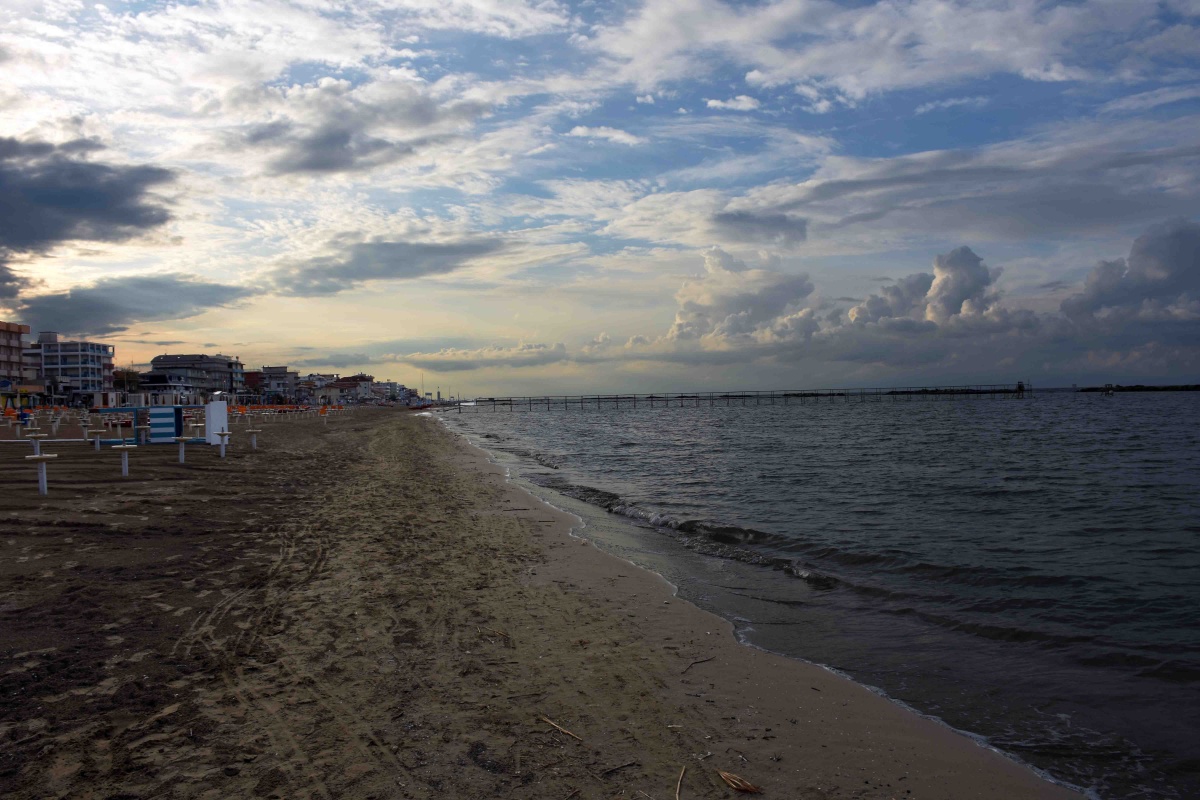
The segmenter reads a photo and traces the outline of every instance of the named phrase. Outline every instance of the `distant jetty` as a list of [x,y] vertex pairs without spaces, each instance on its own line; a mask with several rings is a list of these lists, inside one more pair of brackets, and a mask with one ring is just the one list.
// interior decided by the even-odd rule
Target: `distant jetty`
[[1086,387],[1078,389],[1079,392],[1109,393],[1130,392],[1154,392],[1177,391],[1200,391],[1200,384],[1193,384],[1160,386],[1136,384],[1137,385],[1109,385],[1101,387]]
[[582,410],[693,407],[742,407],[747,406],[930,400],[950,400],[958,398],[989,399],[1027,399],[1033,396],[1033,385],[1026,381],[1007,384],[979,384],[975,385],[804,390],[735,391],[638,394],[581,395],[567,396],[479,397],[454,404],[458,412]]

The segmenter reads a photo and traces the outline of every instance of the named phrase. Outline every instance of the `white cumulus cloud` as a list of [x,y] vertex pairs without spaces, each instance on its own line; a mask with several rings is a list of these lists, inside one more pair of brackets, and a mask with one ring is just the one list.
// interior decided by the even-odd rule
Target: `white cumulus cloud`
[[604,126],[592,127],[586,126],[576,126],[569,131],[568,136],[607,140],[612,142],[629,146],[639,145],[645,141],[641,138],[620,129]]
[[723,110],[746,111],[751,111],[760,107],[761,103],[755,98],[745,95],[739,95],[728,100],[712,99],[706,99],[706,104],[708,108]]

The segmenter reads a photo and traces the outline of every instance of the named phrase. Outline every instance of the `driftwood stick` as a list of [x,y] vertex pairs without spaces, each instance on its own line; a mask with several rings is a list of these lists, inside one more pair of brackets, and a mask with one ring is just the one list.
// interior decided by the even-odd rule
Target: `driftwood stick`
[[575,797],[580,793],[580,789],[576,788],[562,800],[570,800]]
[[680,674],[686,673],[690,668],[699,664],[706,663],[710,661],[715,660],[715,656],[691,662]]
[[686,772],[686,765],[681,768],[677,783],[675,794],[675,800],[680,800],[681,796],[681,787],[683,778]]
[[583,741],[582,738],[573,733],[554,722],[547,717],[543,715],[539,718],[559,731],[581,742]]
[[606,776],[611,773],[632,766],[638,765],[640,763],[636,761],[632,761],[627,763],[607,769],[601,773],[601,776]]

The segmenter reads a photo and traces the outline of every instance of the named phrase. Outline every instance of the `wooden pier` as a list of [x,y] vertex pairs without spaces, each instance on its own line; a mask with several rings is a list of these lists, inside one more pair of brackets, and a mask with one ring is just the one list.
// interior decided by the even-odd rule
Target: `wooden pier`
[[611,410],[624,410],[691,407],[738,407],[772,405],[797,405],[843,403],[939,401],[961,399],[1025,399],[1033,397],[1033,387],[1028,381],[1011,384],[834,389],[701,392],[598,395],[503,397],[482,397],[451,404],[458,413]]

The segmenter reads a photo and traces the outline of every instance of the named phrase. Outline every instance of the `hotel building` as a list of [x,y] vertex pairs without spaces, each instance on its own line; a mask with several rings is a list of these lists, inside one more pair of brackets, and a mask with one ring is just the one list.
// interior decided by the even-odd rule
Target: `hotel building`
[[105,344],[85,341],[61,341],[57,332],[39,332],[37,340],[23,350],[23,364],[27,373],[34,373],[55,395],[64,395],[73,391],[82,393],[113,392],[114,346]]

